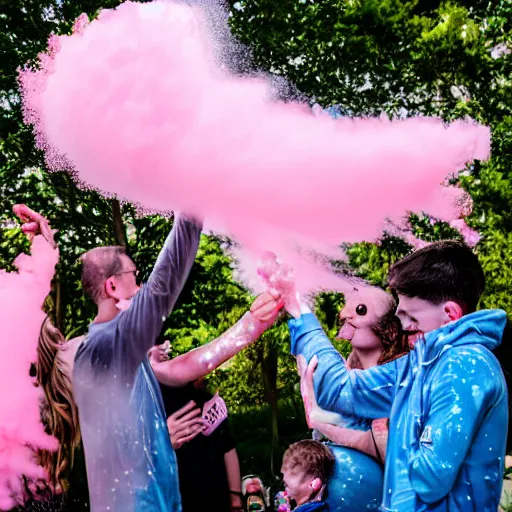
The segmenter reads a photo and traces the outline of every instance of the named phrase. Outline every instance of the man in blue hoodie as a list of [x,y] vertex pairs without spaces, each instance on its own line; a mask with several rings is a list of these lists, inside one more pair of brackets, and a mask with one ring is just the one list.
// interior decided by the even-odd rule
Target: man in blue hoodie
[[389,284],[398,297],[397,314],[414,347],[408,355],[387,364],[364,370],[347,370],[345,362],[328,339],[314,315],[304,305],[302,317],[289,321],[293,355],[302,354],[309,363],[308,372],[314,372],[315,390],[318,403],[324,409],[367,418],[390,417],[389,436],[386,460],[382,512],[455,511],[494,512],[498,509],[501,492],[508,414],[506,383],[498,361],[491,352],[499,345],[506,322],[506,313],[500,310],[475,310],[485,284],[483,271],[475,255],[462,242],[446,241],[432,244],[408,256],[390,269]]

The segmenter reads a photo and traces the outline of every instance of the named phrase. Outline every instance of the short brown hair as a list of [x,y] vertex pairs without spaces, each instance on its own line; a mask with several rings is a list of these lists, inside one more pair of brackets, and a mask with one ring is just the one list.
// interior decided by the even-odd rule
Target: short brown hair
[[485,279],[483,271],[477,257],[467,245],[460,241],[448,240],[433,243],[411,254],[393,265],[390,269],[388,279],[389,285],[393,292],[410,297],[416,297],[437,304],[450,300],[458,303],[462,308],[465,314],[474,312],[485,287]]
[[314,440],[302,440],[291,445],[286,451],[283,457],[283,462],[282,466],[292,470],[298,470],[311,477],[321,479],[322,483],[326,484],[333,473],[335,459],[332,452],[326,445]]
[[83,265],[82,272],[82,286],[84,290],[96,304],[101,299],[104,289],[104,282],[110,277],[122,271],[122,265],[121,256],[126,254],[125,248],[121,246],[107,246],[93,249],[83,254],[80,259]]

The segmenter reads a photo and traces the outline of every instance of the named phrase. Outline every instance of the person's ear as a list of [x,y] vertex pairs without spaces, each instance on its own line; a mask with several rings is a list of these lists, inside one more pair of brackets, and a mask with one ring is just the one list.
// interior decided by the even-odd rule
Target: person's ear
[[112,276],[105,281],[105,283],[104,287],[106,295],[110,298],[116,299],[117,301],[116,292],[116,285],[115,280]]
[[464,314],[462,307],[457,302],[451,301],[447,301],[443,306],[443,312],[446,317],[446,323],[456,321],[460,319]]
[[322,485],[322,482],[320,478],[314,478],[310,483],[310,487],[312,491],[317,492],[321,489]]

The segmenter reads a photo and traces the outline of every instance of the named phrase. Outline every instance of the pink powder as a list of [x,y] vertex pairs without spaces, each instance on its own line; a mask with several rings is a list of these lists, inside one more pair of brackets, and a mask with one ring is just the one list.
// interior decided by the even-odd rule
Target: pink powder
[[15,262],[19,272],[0,272],[0,310],[2,317],[0,323],[0,508],[7,511],[15,505],[15,499],[23,494],[22,475],[32,478],[44,478],[45,474],[42,468],[38,466],[35,457],[35,449],[56,449],[56,440],[45,433],[40,418],[41,389],[34,386],[34,379],[29,376],[30,365],[37,360],[37,347],[39,334],[45,315],[42,309],[44,301],[50,290],[50,285],[58,258],[58,250],[53,248],[42,236],[36,236],[32,244],[31,255],[20,254]]
[[464,219],[457,219],[450,222],[450,226],[457,230],[461,234],[463,238],[465,243],[470,247],[475,247],[481,239],[480,233],[467,225]]
[[41,55],[41,71],[24,70],[20,76],[26,121],[34,124],[38,144],[45,149],[50,167],[72,169],[83,184],[140,204],[151,210],[181,210],[206,217],[213,225],[220,224],[257,258],[268,249],[293,266],[297,280],[318,287],[327,274],[297,255],[312,250],[324,255],[341,254],[336,250],[340,243],[376,239],[386,218],[397,220],[409,211],[424,211],[442,220],[458,219],[460,207],[440,184],[450,175],[475,158],[484,159],[489,156],[490,130],[470,122],[457,121],[447,127],[438,119],[418,118],[403,120],[330,118],[316,115],[302,104],[272,102],[272,88],[264,78],[235,77],[220,68],[215,57],[215,45],[203,21],[202,12],[183,4],[157,1],[145,4],[126,2],[116,10],[103,11],[89,26],[82,17],[74,35],[52,38],[50,55]]

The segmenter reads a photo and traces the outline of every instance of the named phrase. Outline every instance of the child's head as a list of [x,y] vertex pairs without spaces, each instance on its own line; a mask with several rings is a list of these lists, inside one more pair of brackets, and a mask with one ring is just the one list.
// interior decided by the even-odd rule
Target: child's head
[[334,466],[334,456],[328,447],[318,441],[310,440],[303,440],[291,445],[285,453],[283,457],[283,461],[281,470],[287,493],[299,506],[314,498],[317,498],[324,488],[332,474]]
[[403,329],[413,335],[417,335],[434,330],[451,321],[457,320],[464,315],[475,311],[481,295],[485,287],[485,280],[482,268],[476,256],[464,243],[457,241],[439,241],[415,252],[393,265],[389,272],[389,284],[394,293],[398,295],[399,302],[396,314],[401,320]]

